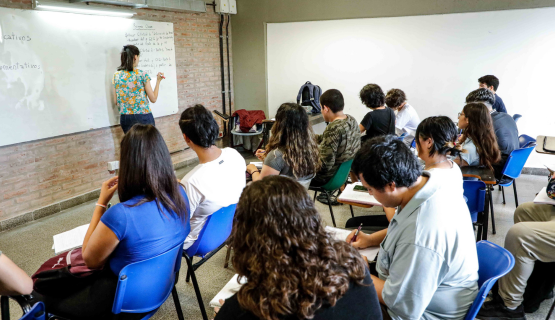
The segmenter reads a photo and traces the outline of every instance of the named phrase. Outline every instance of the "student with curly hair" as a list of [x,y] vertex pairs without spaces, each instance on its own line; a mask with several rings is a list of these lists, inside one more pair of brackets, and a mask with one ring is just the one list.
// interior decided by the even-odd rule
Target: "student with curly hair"
[[364,105],[372,110],[365,115],[359,126],[362,135],[366,131],[366,135],[361,138],[363,142],[376,136],[391,134],[395,134],[395,114],[393,110],[385,105],[385,96],[381,88],[376,84],[368,84],[362,88],[359,95],[361,100]]
[[420,119],[414,107],[408,104],[406,95],[403,90],[397,89],[390,89],[387,93],[385,100],[387,106],[398,113],[396,115],[395,126],[397,130],[397,134],[401,134],[404,132],[408,133],[411,137],[415,137],[415,132],[419,123],[420,123]]
[[300,184],[290,179],[278,176],[272,176],[253,183],[245,189],[238,204],[231,237],[231,245],[234,249],[233,265],[240,278],[249,279],[235,295],[228,299],[216,315],[215,320],[239,319],[246,320],[310,319],[321,320],[355,319],[359,320],[382,319],[377,295],[364,260],[356,250],[343,241],[337,241],[326,231],[313,202]]
[[459,140],[465,152],[460,154],[454,161],[461,166],[485,166],[489,168],[493,171],[493,165],[501,160],[501,155],[493,128],[492,119],[486,106],[482,103],[469,103],[463,109],[459,116],[458,128],[463,129],[463,133]]
[[265,161],[260,172],[253,163],[247,166],[247,172],[252,175],[252,180],[256,181],[271,175],[278,175],[287,176],[296,180],[307,189],[321,166],[317,141],[306,112],[304,108],[295,103],[284,103],[279,108],[275,118],[276,120],[271,130],[271,136],[265,150],[260,149],[256,151],[256,155],[259,159]]

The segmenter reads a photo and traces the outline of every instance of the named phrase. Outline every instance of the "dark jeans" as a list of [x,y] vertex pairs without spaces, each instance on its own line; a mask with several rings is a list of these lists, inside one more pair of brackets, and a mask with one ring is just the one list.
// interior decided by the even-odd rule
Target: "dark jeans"
[[146,114],[121,114],[120,117],[120,123],[123,130],[124,134],[128,132],[131,128],[134,125],[138,123],[141,124],[149,124],[154,126],[155,122],[152,113],[148,113]]

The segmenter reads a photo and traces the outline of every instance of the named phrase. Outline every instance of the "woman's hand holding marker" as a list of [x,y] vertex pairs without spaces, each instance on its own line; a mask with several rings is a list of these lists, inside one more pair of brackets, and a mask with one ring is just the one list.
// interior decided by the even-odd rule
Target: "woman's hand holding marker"
[[165,79],[164,73],[160,72],[157,74],[157,81],[159,82],[163,79]]

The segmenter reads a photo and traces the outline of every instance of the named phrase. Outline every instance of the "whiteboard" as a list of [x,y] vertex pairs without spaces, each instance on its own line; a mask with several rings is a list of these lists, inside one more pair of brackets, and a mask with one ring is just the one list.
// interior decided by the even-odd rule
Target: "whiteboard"
[[152,114],[157,117],[178,113],[178,104],[173,27],[173,23],[142,21],[120,18],[63,13],[0,8],[0,146],[73,133],[119,124],[119,112],[112,102],[111,93],[113,75],[120,63],[120,52],[125,44],[135,44],[141,52],[139,68],[147,72],[152,78],[151,83],[154,87],[157,72],[164,72],[166,77],[161,83],[157,102],[151,105]]
[[421,119],[434,115],[446,115],[454,120],[463,107],[466,95],[478,87],[478,78],[488,74],[496,75],[500,79],[499,96],[503,99],[509,113],[523,115],[518,124],[520,134],[537,135],[555,135],[555,102],[551,94],[555,87],[555,25],[552,21],[555,14],[555,8],[405,17],[343,20],[289,23],[271,23],[267,25],[267,82],[269,117],[273,117],[281,103],[295,100],[300,86],[307,81],[320,85],[323,91],[333,88],[341,90],[345,99],[345,111],[360,121],[369,110],[359,101],[360,88],[369,83],[378,83],[385,92],[392,88],[399,88],[406,92],[410,104],[415,107]]

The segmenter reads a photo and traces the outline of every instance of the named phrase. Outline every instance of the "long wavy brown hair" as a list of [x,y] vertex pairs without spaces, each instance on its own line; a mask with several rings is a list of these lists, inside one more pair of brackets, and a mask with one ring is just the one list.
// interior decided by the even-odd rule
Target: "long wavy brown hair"
[[242,195],[238,204],[231,237],[231,244],[234,249],[233,265],[240,277],[245,277],[249,280],[237,293],[238,302],[242,308],[251,312],[260,319],[269,320],[277,320],[287,316],[294,316],[300,319],[311,319],[315,313],[325,302],[333,306],[347,291],[351,281],[362,285],[365,277],[365,264],[358,252],[344,241],[336,241],[325,231],[320,216],[305,189],[291,178],[280,176],[268,176],[247,186]]
[[480,164],[493,170],[492,165],[500,161],[501,159],[501,155],[494,130],[491,116],[486,106],[481,103],[468,103],[463,109],[464,116],[468,119],[469,124],[464,130],[459,142],[464,143],[468,137],[472,140],[476,147],[479,156]]
[[321,162],[319,156],[319,151],[315,136],[306,112],[301,106],[295,103],[283,103],[277,111],[276,120],[271,131],[271,137],[266,147],[266,156],[271,151],[278,148],[284,155],[284,159],[292,170],[293,174],[296,178],[306,177],[317,173],[321,166]]

